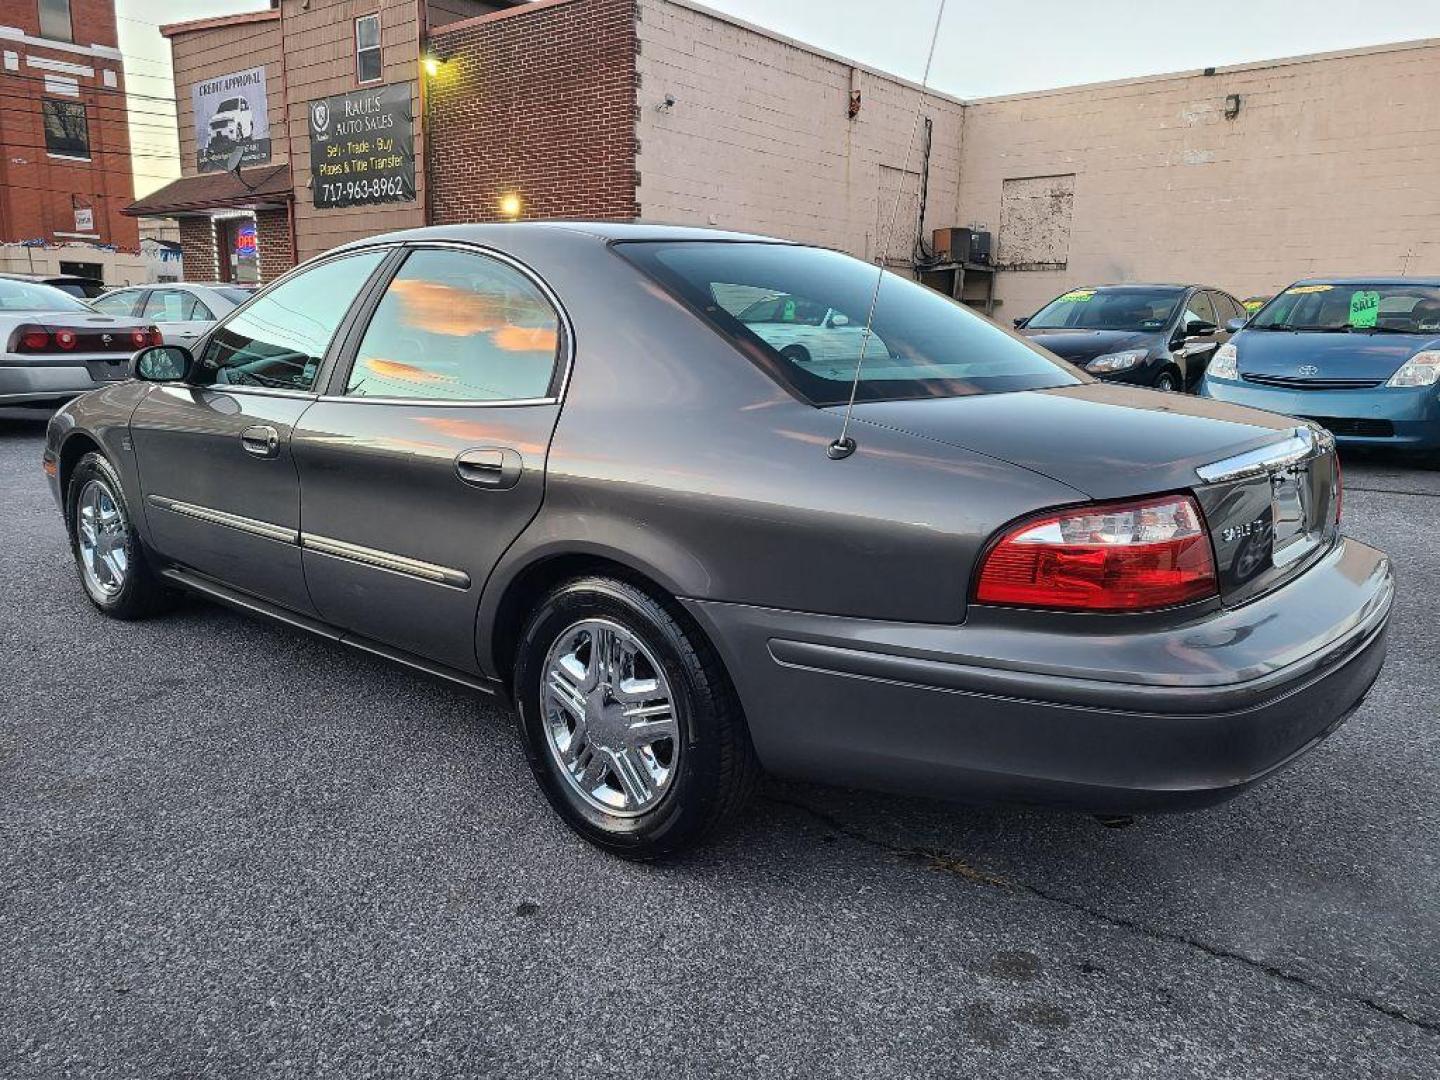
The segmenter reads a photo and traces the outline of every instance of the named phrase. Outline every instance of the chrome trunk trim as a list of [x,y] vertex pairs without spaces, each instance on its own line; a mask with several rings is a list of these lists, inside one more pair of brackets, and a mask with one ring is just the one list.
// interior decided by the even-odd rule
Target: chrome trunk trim
[[1327,450],[1332,438],[1308,425],[1294,428],[1284,441],[1259,448],[1196,468],[1196,474],[1203,483],[1218,483],[1259,476],[1298,464]]
[[310,533],[300,533],[301,546],[316,553],[423,580],[433,584],[464,590],[470,588],[471,580],[468,574],[462,571],[396,554]]
[[296,530],[267,522],[176,500],[151,493],[147,498],[147,502],[154,507],[197,520],[234,529],[274,541],[291,544],[299,544],[300,533]]

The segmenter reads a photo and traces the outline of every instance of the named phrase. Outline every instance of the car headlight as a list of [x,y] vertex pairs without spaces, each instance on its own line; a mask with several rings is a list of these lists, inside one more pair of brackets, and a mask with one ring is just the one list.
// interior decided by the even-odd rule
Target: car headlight
[[1147,355],[1147,350],[1137,349],[1107,354],[1097,357],[1086,364],[1087,371],[1100,373],[1124,371],[1133,368],[1144,360]]
[[1239,378],[1238,367],[1238,350],[1234,344],[1226,343],[1217,350],[1206,369],[1206,376],[1210,378],[1230,380],[1235,380]]
[[1386,383],[1386,387],[1407,388],[1433,386],[1440,378],[1440,351],[1431,350],[1418,353],[1409,359]]

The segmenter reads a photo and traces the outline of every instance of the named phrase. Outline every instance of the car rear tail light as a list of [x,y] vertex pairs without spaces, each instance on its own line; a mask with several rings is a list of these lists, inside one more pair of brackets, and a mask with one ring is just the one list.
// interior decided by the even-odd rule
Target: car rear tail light
[[158,327],[151,326],[147,328],[131,330],[130,339],[134,348],[138,349],[163,344],[163,338]]
[[49,350],[51,346],[51,335],[45,328],[31,325],[22,325],[15,331],[12,339],[14,343],[10,351],[25,352],[44,352]]
[[1004,533],[985,555],[975,589],[975,601],[982,604],[1096,612],[1131,612],[1168,607],[1218,595],[1218,583],[1211,543],[1198,505],[1190,496],[1175,495],[1152,499],[1078,507],[1027,520]]
[[61,329],[54,332],[54,342],[57,348],[64,350],[73,350],[77,342],[77,335],[73,330],[65,329]]

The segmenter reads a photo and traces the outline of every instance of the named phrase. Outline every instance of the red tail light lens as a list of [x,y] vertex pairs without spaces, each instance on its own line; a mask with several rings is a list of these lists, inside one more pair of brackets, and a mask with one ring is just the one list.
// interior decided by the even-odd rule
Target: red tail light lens
[[66,350],[73,350],[77,342],[77,335],[73,330],[61,329],[54,332],[54,340],[55,344],[59,349]]
[[149,330],[139,329],[135,329],[130,332],[130,337],[132,345],[137,349],[145,347],[151,343]]
[[158,327],[152,326],[145,330],[146,344],[153,346],[159,346],[164,344],[163,336]]
[[49,349],[51,342],[50,333],[41,327],[21,327],[18,341],[19,351],[32,352],[42,352]]
[[1217,595],[1218,583],[1212,548],[1198,504],[1188,496],[1168,496],[1156,499],[1079,507],[1028,521],[1004,533],[985,555],[975,589],[975,601],[983,604],[1097,612],[1131,612],[1168,607]]

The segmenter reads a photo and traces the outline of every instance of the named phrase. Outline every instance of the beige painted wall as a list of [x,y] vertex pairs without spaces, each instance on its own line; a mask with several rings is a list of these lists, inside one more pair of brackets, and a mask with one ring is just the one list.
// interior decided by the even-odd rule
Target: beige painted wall
[[[900,184],[913,192],[922,152],[917,138],[907,177],[900,176],[920,99],[919,88],[861,69],[855,77],[864,102],[856,120],[846,119],[853,65],[672,0],[639,0],[638,198],[642,219],[753,231],[835,247],[873,259]],[[957,102],[933,95],[925,110],[935,119],[927,219],[933,227],[955,222],[963,107]],[[902,206],[889,254],[908,258],[914,232],[913,197]],[[656,111],[668,93],[677,100],[671,109]]]
[[[958,223],[986,222],[999,238],[1004,180],[1075,173],[1067,269],[1001,273],[998,284],[1002,319],[1027,314],[1067,287],[1125,279],[1196,280],[1219,286],[1241,296],[1273,292],[1301,276],[1325,273],[1440,273],[1440,40],[1220,69],[1212,76],[1195,73],[977,101],[967,107]],[[1232,120],[1224,116],[1226,96],[1241,94],[1241,112]]]

